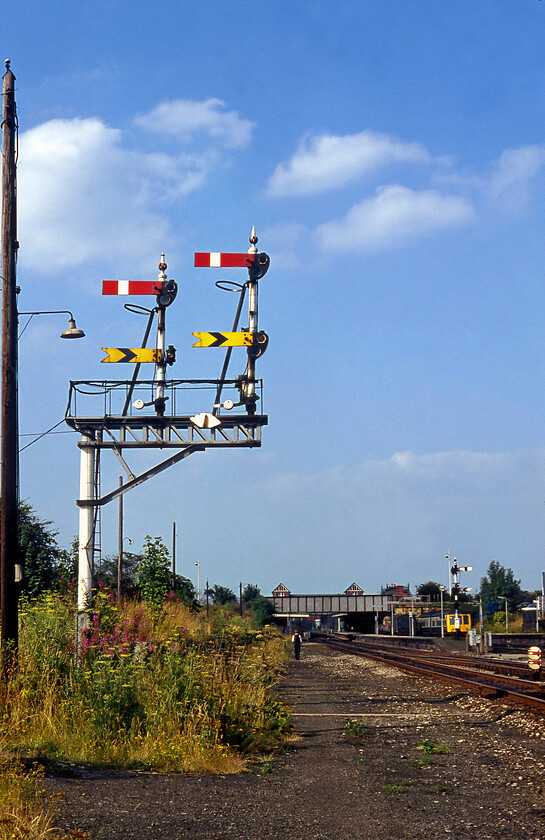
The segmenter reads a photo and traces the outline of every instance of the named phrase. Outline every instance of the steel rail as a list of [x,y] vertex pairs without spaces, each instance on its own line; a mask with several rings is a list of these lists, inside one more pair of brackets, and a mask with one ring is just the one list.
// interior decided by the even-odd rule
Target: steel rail
[[456,666],[465,665],[476,666],[478,670],[488,671],[526,679],[528,678],[528,667],[518,662],[509,661],[503,662],[496,659],[490,659],[485,657],[469,655],[444,653],[439,651],[419,651],[418,655],[429,661],[435,661]]
[[420,676],[437,678],[447,682],[459,684],[470,690],[484,694],[491,699],[494,697],[540,713],[545,715],[545,686],[534,681],[484,672],[479,672],[478,668],[461,665],[451,665],[434,661],[428,657],[423,657],[414,651],[394,651],[383,648],[378,649],[373,645],[321,638],[317,639],[335,650],[387,663]]

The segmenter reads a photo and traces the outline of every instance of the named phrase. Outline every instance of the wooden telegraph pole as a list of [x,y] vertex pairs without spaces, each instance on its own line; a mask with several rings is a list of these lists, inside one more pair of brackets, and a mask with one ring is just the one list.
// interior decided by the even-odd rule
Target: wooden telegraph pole
[[18,443],[17,422],[17,341],[16,262],[17,247],[15,138],[16,132],[15,77],[10,69],[10,61],[6,60],[6,71],[3,77],[2,152],[2,349],[1,376],[2,395],[1,418],[1,459],[0,482],[1,503],[0,516],[0,586],[1,633],[0,648],[2,670],[6,671],[17,658],[18,639],[18,596],[15,578],[15,567],[18,560],[18,531],[17,476]]

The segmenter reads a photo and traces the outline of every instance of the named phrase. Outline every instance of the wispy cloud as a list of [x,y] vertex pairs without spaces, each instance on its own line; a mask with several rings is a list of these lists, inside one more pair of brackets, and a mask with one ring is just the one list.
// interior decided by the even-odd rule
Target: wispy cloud
[[369,131],[349,135],[337,135],[327,134],[310,136],[302,142],[291,159],[278,165],[268,182],[266,191],[269,198],[314,194],[342,187],[368,173],[395,163],[428,163],[431,157],[421,143],[406,143],[388,135]]
[[176,136],[185,143],[203,135],[214,140],[220,141],[230,148],[243,148],[249,144],[256,124],[241,117],[237,111],[227,109],[226,103],[214,97],[204,101],[184,100],[177,100],[161,103],[148,114],[137,117],[134,121],[138,126],[147,130]]
[[374,197],[366,199],[352,207],[343,219],[324,223],[318,226],[315,233],[320,247],[326,251],[366,250],[370,251],[399,246],[413,239],[422,237],[443,229],[454,228],[474,223],[477,218],[474,208],[466,199],[432,190],[415,191],[400,185],[392,185],[379,189]]
[[447,573],[442,558],[449,548],[475,568],[473,574],[467,576],[465,585],[477,587],[492,558],[513,569],[527,588],[539,584],[542,530],[534,525],[542,510],[544,451],[478,452],[460,450],[423,454],[399,451],[384,459],[371,460],[312,474],[286,474],[262,485],[257,514],[283,523],[283,529],[271,537],[272,554],[278,556],[276,577],[295,591],[308,591],[308,558],[312,558],[312,578],[315,591],[338,591],[355,579],[368,593],[391,581],[418,583],[431,579],[443,581]]
[[161,121],[161,131],[177,134],[182,142],[203,131],[209,140],[196,152],[181,148],[178,153],[144,152],[127,146],[123,133],[97,118],[52,120],[21,134],[18,170],[19,223],[22,265],[42,272],[80,265],[108,255],[109,263],[121,256],[127,270],[144,256],[173,246],[176,240],[168,216],[169,204],[201,187],[211,173],[232,149],[246,145],[253,125],[225,107],[218,99],[201,102],[165,102],[145,117],[137,118],[138,125],[153,130]]
[[545,146],[531,145],[507,150],[503,152],[496,164],[495,170],[486,185],[489,197],[492,202],[506,211],[519,212],[525,208],[528,203],[530,187],[542,169],[545,163]]
[[520,213],[527,208],[531,195],[531,191],[545,165],[545,145],[529,145],[505,150],[498,159],[493,160],[480,172],[468,172],[466,167],[462,166],[460,171],[435,172],[432,179],[434,184],[463,191],[488,207],[493,207],[508,213]]

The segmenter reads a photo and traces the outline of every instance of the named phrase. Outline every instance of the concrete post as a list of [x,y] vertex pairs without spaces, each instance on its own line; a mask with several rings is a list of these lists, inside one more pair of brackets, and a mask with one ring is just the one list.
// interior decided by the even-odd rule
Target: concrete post
[[[88,605],[92,584],[94,541],[94,530],[95,508],[91,505],[80,506],[79,513],[79,552],[78,575],[78,624],[81,630],[86,625],[84,611]],[[95,475],[96,455],[94,446],[87,445],[92,441],[89,436],[83,435],[80,444],[81,453],[80,462],[80,500],[91,500],[96,498],[95,487]]]

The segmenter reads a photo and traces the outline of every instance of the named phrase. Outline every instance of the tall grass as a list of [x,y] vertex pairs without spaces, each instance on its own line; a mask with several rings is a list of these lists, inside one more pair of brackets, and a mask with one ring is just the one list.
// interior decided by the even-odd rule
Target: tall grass
[[275,748],[290,730],[288,711],[272,697],[271,689],[283,657],[284,643],[272,630],[256,631],[246,621],[214,608],[209,620],[172,600],[159,613],[138,602],[120,605],[105,591],[98,591],[78,655],[74,633],[75,615],[69,598],[56,594],[22,603],[18,671],[0,688],[3,716],[0,726],[0,748],[6,753],[29,756],[44,761],[86,763],[174,772],[239,772],[248,756]]
[[56,836],[52,825],[55,809],[53,802],[43,799],[43,792],[39,787],[43,769],[34,764],[29,772],[22,765],[15,761],[3,760],[0,764],[0,840],[13,840],[13,838],[28,838],[32,840],[42,840],[47,837]]

